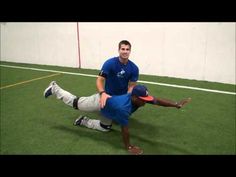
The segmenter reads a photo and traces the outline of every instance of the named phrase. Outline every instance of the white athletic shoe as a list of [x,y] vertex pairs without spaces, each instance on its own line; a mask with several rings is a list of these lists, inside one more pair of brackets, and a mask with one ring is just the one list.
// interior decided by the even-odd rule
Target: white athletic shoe
[[44,93],[44,97],[46,98],[50,96],[51,94],[52,96],[52,87],[55,83],[56,85],[56,81],[52,81],[49,85],[45,90]]

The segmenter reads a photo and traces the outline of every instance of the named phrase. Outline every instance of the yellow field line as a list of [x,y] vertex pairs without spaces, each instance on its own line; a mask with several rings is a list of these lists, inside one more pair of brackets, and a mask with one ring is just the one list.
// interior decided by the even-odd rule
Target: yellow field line
[[50,77],[56,76],[62,74],[60,73],[55,73],[57,74],[53,74],[46,76],[33,79],[24,81],[17,83],[5,86],[1,87],[0,88],[1,89],[3,89],[11,87],[18,85],[19,85],[27,83],[38,80]]

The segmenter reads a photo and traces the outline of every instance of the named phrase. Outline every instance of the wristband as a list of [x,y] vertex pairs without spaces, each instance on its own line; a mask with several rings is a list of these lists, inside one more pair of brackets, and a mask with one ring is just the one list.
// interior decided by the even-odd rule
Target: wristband
[[104,92],[105,94],[105,91],[104,91],[103,91],[99,92],[100,97]]

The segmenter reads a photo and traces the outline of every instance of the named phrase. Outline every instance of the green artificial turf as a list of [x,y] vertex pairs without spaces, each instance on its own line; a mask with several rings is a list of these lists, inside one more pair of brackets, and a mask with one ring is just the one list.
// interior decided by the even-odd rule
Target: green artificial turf
[[[124,155],[128,154],[124,148],[119,125],[113,124],[113,131],[106,133],[97,131],[82,127],[77,127],[73,125],[74,120],[81,114],[85,114],[98,120],[101,115],[98,113],[87,113],[76,110],[66,105],[61,101],[52,96],[46,99],[43,96],[43,91],[52,80],[56,80],[61,87],[78,96],[88,96],[96,92],[95,82],[97,78],[64,74],[49,77],[10,87],[1,89],[1,127],[0,146],[1,154],[73,154],[87,154]],[[132,115],[130,119],[130,135],[131,143],[140,147],[144,150],[144,154],[206,154],[235,154],[235,124],[236,96],[219,93],[213,93],[201,91],[146,84],[149,89],[149,93],[155,96],[169,99],[177,101],[183,98],[191,97],[192,101],[181,109],[161,107],[148,104],[141,108]],[[140,80],[183,85],[235,92],[235,85],[164,77],[141,75]],[[1,87],[55,74],[56,73],[27,70],[12,68],[0,67],[1,71]],[[80,69],[38,65],[20,64],[5,62],[1,62],[1,64],[13,65],[80,73],[97,74],[97,70]]]

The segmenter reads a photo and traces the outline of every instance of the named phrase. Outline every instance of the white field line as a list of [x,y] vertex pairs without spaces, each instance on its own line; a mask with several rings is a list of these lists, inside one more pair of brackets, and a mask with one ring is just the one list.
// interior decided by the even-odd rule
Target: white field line
[[[218,93],[227,94],[236,95],[236,93],[234,92],[223,91],[219,90],[207,89],[195,87],[186,86],[180,85],[170,84],[154,82],[138,80],[139,83],[144,83],[156,85],[172,87],[179,88],[189,89],[194,90],[198,90],[208,92]],[[31,70],[38,71],[50,72],[57,73],[68,74],[73,75],[77,75],[89,77],[97,77],[97,75],[85,74],[79,73],[67,72],[55,70],[40,69],[36,68],[25,67],[17,66],[4,65],[0,65],[0,66],[5,67],[21,69]]]

